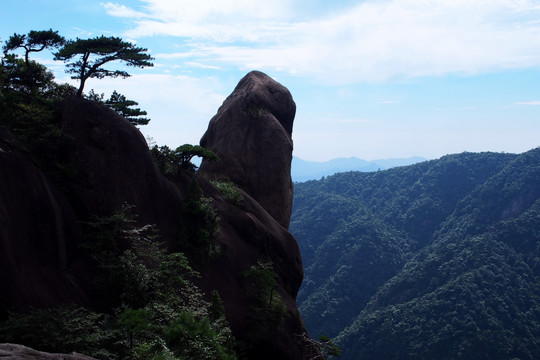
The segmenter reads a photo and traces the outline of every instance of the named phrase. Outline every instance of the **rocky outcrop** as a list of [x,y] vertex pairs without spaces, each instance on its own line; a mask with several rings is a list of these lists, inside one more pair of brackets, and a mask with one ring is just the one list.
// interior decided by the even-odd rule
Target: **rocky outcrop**
[[220,158],[219,163],[203,161],[200,168],[201,172],[214,175],[227,177],[239,186],[263,206],[266,210],[280,224],[288,230],[292,205],[293,186],[290,173],[293,145],[291,136],[296,107],[291,95],[286,88],[261,72],[253,71],[246,75],[239,83],[232,93],[224,102],[210,122],[208,129],[201,139],[200,144],[216,153]]
[[[203,268],[198,268],[202,275],[200,286],[208,292],[216,288],[223,300],[227,317],[235,335],[240,339],[249,339],[256,342],[252,348],[248,349],[247,358],[252,359],[303,359],[303,345],[298,342],[299,335],[304,334],[305,329],[298,314],[295,299],[303,278],[303,268],[298,246],[293,236],[286,230],[257,202],[242,190],[242,205],[238,206],[228,203],[219,191],[210,184],[200,179],[205,195],[214,199],[214,205],[220,218],[220,232],[216,240],[221,250],[221,255]],[[269,325],[262,322],[253,323],[254,320],[250,311],[249,280],[242,275],[259,261],[272,263],[277,276],[278,286],[276,290],[288,310],[282,324],[271,331],[261,331],[254,340],[252,335]]]
[[0,344],[0,358],[3,360],[95,360],[97,359],[80,354],[75,353],[71,354],[55,354],[37,351],[31,348],[22,345],[14,344]]
[[[292,191],[290,168],[292,145],[291,135],[295,106],[287,90],[262,73],[255,72],[247,75],[211,122],[209,130],[202,139],[223,159],[215,168],[204,162],[203,167],[206,174],[226,176],[241,187],[242,201],[235,204],[228,201],[220,190],[204,176],[182,172],[174,183],[163,176],[156,167],[143,136],[132,124],[105,106],[76,97],[67,98],[62,106],[60,123],[63,131],[74,140],[66,160],[74,175],[63,180],[62,192],[42,173],[30,154],[7,130],[0,130],[0,174],[3,184],[0,191],[0,320],[6,311],[21,310],[28,306],[53,307],[70,301],[95,308],[106,307],[107,288],[102,293],[91,291],[93,275],[89,257],[79,245],[84,241],[82,225],[92,215],[108,216],[125,204],[133,205],[139,224],[155,224],[160,238],[172,249],[177,245],[182,207],[192,182],[197,182],[219,216],[219,232],[215,239],[220,254],[207,263],[191,263],[201,275],[195,282],[207,295],[216,289],[224,303],[226,317],[236,338],[244,344],[247,357],[261,359],[303,359],[306,347],[298,340],[305,336],[305,329],[298,314],[295,299],[303,277],[302,262],[296,240],[287,230],[290,214]],[[250,281],[242,274],[260,262],[270,263],[276,275],[277,285],[273,290],[285,306],[286,314],[280,323],[268,330],[266,324],[256,322],[251,311]],[[234,143],[239,143],[241,156],[235,160]],[[226,131],[232,125],[236,138]]]
[[163,177],[155,165],[143,136],[133,125],[106,106],[73,96],[66,99],[62,107],[61,127],[65,134],[74,139],[65,166],[74,174],[64,179],[61,192],[40,169],[32,154],[6,129],[0,130],[0,176],[2,180],[0,191],[0,279],[3,285],[0,290],[0,309],[19,310],[29,306],[46,307],[71,302],[87,304],[101,302],[88,288],[93,274],[86,255],[80,246],[84,241],[81,225],[92,216],[109,216],[126,204],[132,205],[139,224],[156,224],[163,239],[173,242],[177,234],[177,220],[185,188],[179,184],[175,185]]
[[[171,225],[173,217],[178,213],[181,201],[188,190],[181,186],[176,186],[163,177],[155,165],[143,135],[128,121],[106,106],[74,96],[67,98],[62,109],[61,127],[64,132],[75,140],[69,155],[69,162],[77,176],[68,186],[70,201],[75,207],[79,216],[96,215],[108,215],[126,203],[134,206],[137,212],[138,220],[143,224],[157,224],[165,238],[173,237],[176,231]],[[184,182],[189,182],[187,176]]]

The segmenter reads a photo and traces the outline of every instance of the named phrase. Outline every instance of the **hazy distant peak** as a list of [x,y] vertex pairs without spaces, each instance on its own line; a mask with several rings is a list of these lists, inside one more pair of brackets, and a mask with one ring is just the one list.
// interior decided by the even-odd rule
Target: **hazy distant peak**
[[293,156],[291,174],[294,182],[300,182],[319,179],[324,176],[332,175],[339,172],[354,171],[359,171],[368,172],[388,169],[393,167],[409,165],[428,160],[425,158],[417,156],[406,158],[395,158],[374,160],[370,161],[354,157],[344,158],[338,158],[322,162],[303,160],[297,157]]

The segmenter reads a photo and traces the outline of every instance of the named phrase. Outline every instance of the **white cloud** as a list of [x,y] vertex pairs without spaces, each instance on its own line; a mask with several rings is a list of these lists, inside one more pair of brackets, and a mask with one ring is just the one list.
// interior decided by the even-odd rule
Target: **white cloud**
[[[164,74],[135,74],[131,77],[122,80],[111,78],[106,78],[99,80],[91,79],[86,83],[85,92],[93,88],[97,94],[104,93],[107,99],[114,89],[127,97],[138,102],[141,109],[147,111],[150,121],[149,125],[140,127],[143,134],[151,136],[160,145],[166,144],[173,147],[186,143],[197,144],[207,128],[209,121],[222,103],[230,89],[224,89],[224,85],[218,79],[209,77],[196,78],[188,76],[179,76]],[[75,84],[75,80],[66,79],[65,80]]]
[[529,101],[521,102],[517,102],[516,105],[525,105],[540,106],[540,100],[538,101]]
[[205,69],[219,70],[221,68],[218,66],[216,66],[204,64],[196,62],[185,62],[184,65],[190,67],[196,68]]
[[123,17],[131,17],[137,20],[135,27],[126,32],[126,36],[134,37],[164,35],[209,39],[214,41],[223,42],[240,40],[247,41],[257,41],[263,38],[274,38],[278,32],[287,33],[289,29],[286,23],[274,20],[289,13],[288,0],[275,0],[271,2],[244,0],[206,0],[202,1],[182,0],[142,0],[144,11],[139,11],[114,3],[102,3],[109,15]]
[[117,17],[134,18],[142,18],[146,17],[146,13],[136,11],[124,5],[120,5],[115,3],[109,3],[102,3],[101,4],[109,15]]
[[373,82],[424,76],[442,76],[450,73],[473,74],[516,68],[537,67],[540,61],[540,3],[535,0],[452,0],[415,0],[363,1],[352,7],[341,9],[326,16],[307,19],[294,1],[279,0],[268,2],[241,0],[211,0],[194,2],[189,0],[144,0],[144,10],[135,11],[124,6],[110,3],[103,4],[112,16],[133,17],[134,26],[125,34],[134,38],[145,36],[170,35],[197,41],[192,52],[167,55],[189,57],[191,62],[206,63],[199,58],[214,59],[213,67],[225,62],[243,69],[254,68],[277,71],[309,77],[324,83],[337,85],[368,81]]

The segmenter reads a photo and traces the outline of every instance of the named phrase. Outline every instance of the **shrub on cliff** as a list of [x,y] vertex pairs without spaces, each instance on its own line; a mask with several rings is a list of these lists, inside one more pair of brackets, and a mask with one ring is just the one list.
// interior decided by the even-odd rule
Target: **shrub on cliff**
[[167,145],[159,147],[155,145],[151,148],[151,152],[157,167],[167,177],[172,180],[178,180],[182,171],[196,172],[197,166],[192,161],[195,156],[211,161],[219,161],[219,157],[211,151],[198,145],[184,144],[173,150],[166,146]]
[[219,231],[219,218],[212,204],[212,199],[204,196],[202,190],[194,178],[190,186],[189,194],[182,204],[182,209],[180,221],[179,248],[183,251],[201,261],[207,261],[217,254],[219,250],[215,240]]

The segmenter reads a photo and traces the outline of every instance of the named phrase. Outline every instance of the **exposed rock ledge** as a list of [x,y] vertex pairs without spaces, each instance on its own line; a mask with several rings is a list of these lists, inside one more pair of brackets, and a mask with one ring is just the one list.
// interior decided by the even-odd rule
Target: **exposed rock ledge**
[[0,344],[0,359],[4,360],[95,360],[97,359],[84,355],[75,353],[71,354],[55,354],[43,352],[38,351],[28,347],[22,345],[12,344]]

